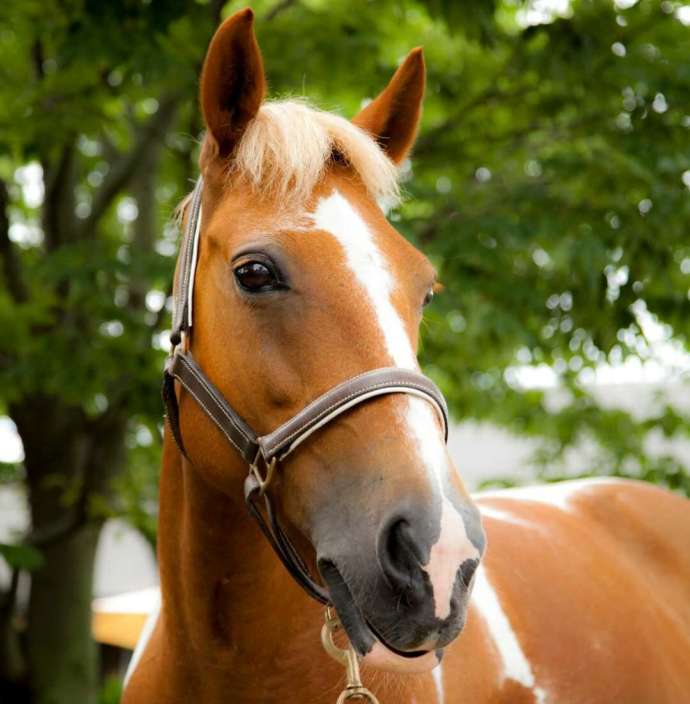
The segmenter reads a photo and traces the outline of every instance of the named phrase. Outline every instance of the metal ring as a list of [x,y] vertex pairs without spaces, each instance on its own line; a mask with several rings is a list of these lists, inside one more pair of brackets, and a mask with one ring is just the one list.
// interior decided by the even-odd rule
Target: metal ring
[[372,692],[364,687],[359,687],[355,688],[346,688],[340,695],[336,703],[337,704],[342,704],[350,700],[362,700],[370,702],[370,704],[379,704],[378,700]]
[[266,468],[266,474],[263,478],[258,468],[258,463],[263,456],[261,453],[261,449],[259,449],[254,460],[250,466],[250,470],[257,480],[258,486],[258,492],[259,496],[263,495],[268,487],[274,475],[277,461],[277,457],[273,457],[269,462],[263,461]]

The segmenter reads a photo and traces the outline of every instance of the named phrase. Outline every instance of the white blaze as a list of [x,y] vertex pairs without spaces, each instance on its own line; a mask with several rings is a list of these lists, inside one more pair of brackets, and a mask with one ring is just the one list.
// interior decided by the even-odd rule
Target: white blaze
[[[374,237],[363,218],[338,191],[334,190],[332,194],[320,200],[313,214],[313,221],[316,228],[332,235],[342,247],[347,264],[366,295],[392,364],[399,367],[417,370],[418,366],[415,353],[401,317],[391,301],[395,283],[385,256],[378,247]],[[414,438],[417,451],[435,490],[442,498],[441,533],[437,542],[432,548],[429,562],[425,566],[433,586],[437,618],[446,618],[450,612],[450,601],[457,571],[464,559],[478,557],[478,552],[467,536],[463,520],[444,494],[444,482],[448,469],[447,457],[434,410],[428,401],[410,396],[406,399],[405,418],[410,437]]]
[[323,230],[333,235],[343,248],[348,266],[365,292],[377,319],[388,351],[395,366],[411,369],[418,369],[416,358],[402,321],[391,300],[394,284],[387,262],[378,247],[367,225],[361,216],[336,189],[330,196],[320,200],[313,215],[314,223],[318,229]]
[[478,610],[486,624],[492,639],[502,660],[504,678],[514,680],[532,691],[538,704],[544,704],[547,700],[546,694],[542,688],[536,686],[535,676],[508,618],[501,605],[497,594],[489,582],[484,567],[480,565],[477,570],[472,597],[472,602]]
[[469,540],[464,522],[444,493],[444,481],[447,471],[447,462],[445,448],[440,439],[432,407],[422,399],[410,398],[407,414],[408,425],[415,440],[424,465],[430,471],[431,479],[442,499],[441,516],[441,528],[439,538],[432,547],[429,560],[424,566],[434,587],[435,616],[441,619],[447,618],[451,610],[451,599],[456,576],[459,567],[466,559],[479,559],[479,551]]

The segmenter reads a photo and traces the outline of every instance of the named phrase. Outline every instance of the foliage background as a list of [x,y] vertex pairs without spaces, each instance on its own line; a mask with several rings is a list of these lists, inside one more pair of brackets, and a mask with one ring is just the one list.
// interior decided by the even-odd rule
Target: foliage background
[[[586,440],[598,450],[587,470],[641,477],[690,494],[690,473],[673,456],[647,453],[649,434],[687,438],[690,419],[660,396],[651,417],[641,418],[600,404],[587,386],[602,365],[638,359],[640,366],[654,364],[660,340],[684,373],[689,327],[690,243],[685,232],[690,213],[690,9],[675,1],[579,0],[558,2],[506,0],[263,0],[252,4],[273,95],[305,94],[320,106],[351,115],[383,86],[401,57],[414,45],[425,45],[429,82],[422,132],[406,178],[407,201],[391,215],[395,225],[434,258],[446,288],[428,312],[422,354],[425,368],[441,383],[457,418],[487,420],[543,440],[539,457],[545,478],[557,477],[564,453]],[[200,124],[195,101],[197,78],[207,42],[219,20],[242,4],[218,0],[5,0],[0,9],[0,410],[12,418],[23,441],[25,461],[1,466],[0,481],[24,487],[31,511],[31,531],[0,551],[14,572],[10,588],[0,596],[0,700],[45,703],[95,702],[99,692],[98,656],[88,633],[94,550],[101,524],[108,515],[123,515],[154,542],[161,415],[158,388],[169,320],[167,301],[178,239],[170,215],[193,181]],[[564,401],[555,408],[519,381],[524,365],[546,365],[562,386]],[[21,585],[31,584],[30,598],[21,600]]]

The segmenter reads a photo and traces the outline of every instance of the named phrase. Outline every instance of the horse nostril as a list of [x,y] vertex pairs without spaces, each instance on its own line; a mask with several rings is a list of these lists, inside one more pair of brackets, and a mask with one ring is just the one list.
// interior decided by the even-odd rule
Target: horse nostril
[[466,559],[461,565],[459,570],[461,578],[465,586],[465,587],[469,588],[472,579],[474,575],[479,564],[479,559]]
[[394,590],[408,593],[420,586],[420,569],[423,558],[419,543],[408,521],[404,519],[399,518],[390,522],[382,531],[379,538],[378,555],[380,565],[383,573],[388,583]]

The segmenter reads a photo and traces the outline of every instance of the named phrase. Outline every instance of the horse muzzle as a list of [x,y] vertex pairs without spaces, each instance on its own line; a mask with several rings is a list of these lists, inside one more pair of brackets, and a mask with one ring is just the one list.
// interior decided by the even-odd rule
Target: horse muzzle
[[[395,512],[381,524],[376,537],[374,553],[367,556],[360,551],[331,550],[331,557],[319,550],[318,567],[345,630],[355,650],[371,665],[381,669],[410,672],[422,672],[434,667],[441,658],[443,648],[453,641],[463,629],[474,576],[484,547],[481,526],[473,535],[477,546],[467,538],[467,531],[449,532],[448,521],[440,520],[441,530],[430,530],[420,511]],[[354,541],[355,548],[365,542]]]

